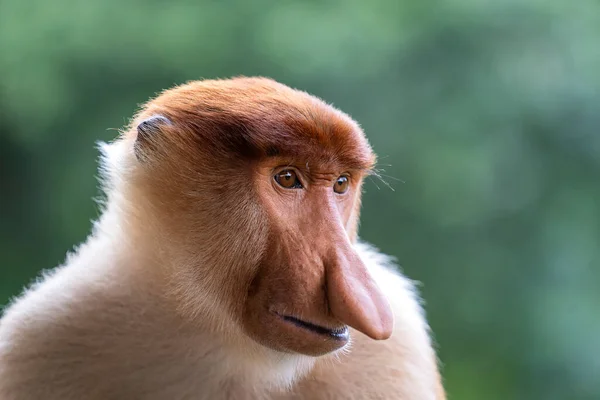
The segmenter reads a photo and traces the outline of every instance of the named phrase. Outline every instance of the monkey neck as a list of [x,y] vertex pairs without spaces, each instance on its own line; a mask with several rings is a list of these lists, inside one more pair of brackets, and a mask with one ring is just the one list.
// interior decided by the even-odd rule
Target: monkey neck
[[[105,305],[89,305],[96,310],[107,310],[116,324],[106,328],[113,332],[117,329],[118,335],[111,334],[114,342],[106,345],[125,349],[135,361],[131,363],[132,369],[142,364],[145,370],[154,369],[157,379],[145,382],[149,385],[159,385],[163,381],[159,377],[165,374],[179,374],[178,378],[189,382],[191,388],[198,386],[204,393],[210,388],[219,398],[223,390],[232,392],[231,398],[262,398],[266,391],[289,388],[297,379],[307,375],[314,365],[316,358],[278,352],[258,344],[242,332],[230,318],[216,313],[214,303],[206,302],[206,309],[198,309],[194,317],[180,312],[181,307],[160,264],[160,257],[149,251],[150,245],[143,240],[143,236],[132,234],[126,230],[115,231],[115,226],[127,226],[123,221],[122,208],[109,204],[88,240],[69,261],[69,267],[93,268],[83,285],[93,285],[91,301],[105,301]],[[113,304],[128,305],[118,307]]]

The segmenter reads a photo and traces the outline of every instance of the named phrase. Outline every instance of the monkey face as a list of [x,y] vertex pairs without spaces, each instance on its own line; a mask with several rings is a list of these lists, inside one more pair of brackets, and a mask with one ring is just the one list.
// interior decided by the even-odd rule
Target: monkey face
[[375,339],[386,339],[391,335],[393,320],[391,308],[352,246],[356,239],[362,181],[373,165],[375,158],[360,128],[349,117],[313,97],[267,79],[240,79],[197,82],[168,91],[146,106],[134,122],[137,129],[129,133],[139,172],[132,181],[143,192],[136,196],[144,201],[154,219],[143,223],[158,225],[152,231],[160,232],[157,242],[179,312],[198,323],[217,327],[232,326],[262,345],[278,351],[317,356],[340,349],[348,343],[351,327]]
[[375,339],[386,339],[391,333],[391,315],[387,301],[379,291],[353,247],[348,229],[352,225],[353,211],[359,202],[362,172],[345,170],[340,166],[317,164],[312,167],[276,158],[260,162],[255,174],[256,190],[265,209],[269,227],[267,249],[249,289],[243,321],[248,333],[261,343],[278,350],[296,352],[309,355],[321,355],[341,348],[349,342],[349,326]]

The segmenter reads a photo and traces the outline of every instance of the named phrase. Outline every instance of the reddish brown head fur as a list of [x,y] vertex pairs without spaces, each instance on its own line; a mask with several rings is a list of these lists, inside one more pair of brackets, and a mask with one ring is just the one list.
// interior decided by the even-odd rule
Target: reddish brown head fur
[[[265,78],[235,78],[237,79],[194,82],[165,92],[145,106],[123,138],[131,143],[138,160],[131,177],[131,188],[142,201],[134,205],[146,211],[139,215],[153,216],[143,223],[159,225],[160,237],[155,238],[157,252],[168,272],[168,282],[183,314],[191,318],[210,317],[210,311],[197,311],[217,304],[242,326],[244,332],[262,344],[280,350],[316,355],[334,350],[346,344],[345,324],[377,339],[386,339],[392,332],[392,315],[389,306],[353,248],[357,230],[362,180],[374,165],[375,157],[362,131],[351,118],[316,98]],[[284,188],[272,177],[283,170],[294,171],[301,187]],[[334,193],[333,186],[340,175],[349,178],[349,190],[344,193]]]

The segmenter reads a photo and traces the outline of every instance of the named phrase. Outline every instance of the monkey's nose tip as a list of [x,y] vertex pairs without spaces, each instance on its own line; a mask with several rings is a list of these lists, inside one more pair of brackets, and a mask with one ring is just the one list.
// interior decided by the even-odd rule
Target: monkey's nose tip
[[394,320],[393,315],[390,309],[384,316],[380,316],[380,321],[377,327],[376,325],[373,330],[369,336],[373,339],[378,340],[385,340],[390,338],[392,334],[394,325]]
[[330,308],[334,316],[344,323],[375,340],[386,340],[392,335],[394,324],[394,317],[391,306],[387,298],[367,272],[365,268],[357,268],[333,268],[329,270],[327,295]]
[[384,299],[380,299],[381,301],[375,307],[371,308],[371,312],[367,318],[368,322],[360,330],[369,337],[375,340],[385,340],[391,337],[394,326],[394,317],[390,304]]

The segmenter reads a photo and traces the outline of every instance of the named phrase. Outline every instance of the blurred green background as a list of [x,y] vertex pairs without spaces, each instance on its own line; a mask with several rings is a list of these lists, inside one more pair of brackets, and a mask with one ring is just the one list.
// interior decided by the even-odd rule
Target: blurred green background
[[5,304],[43,269],[62,263],[65,253],[86,237],[99,211],[91,198],[98,196],[96,142],[111,140],[140,104],[164,88],[193,79],[260,74],[313,93],[352,115],[362,125],[379,155],[385,178],[395,191],[377,180],[367,183],[361,236],[396,257],[407,275],[423,283],[420,287],[444,367],[443,371],[450,399],[479,400],[536,399],[600,399],[600,3],[596,1],[427,0],[233,1],[138,1],[0,0],[0,304]]

